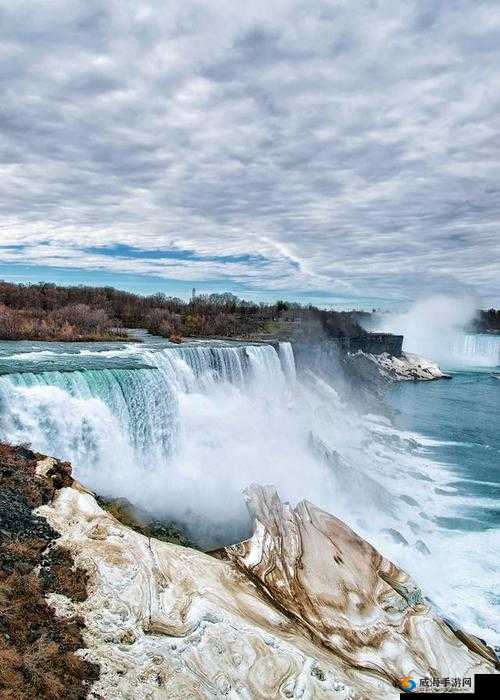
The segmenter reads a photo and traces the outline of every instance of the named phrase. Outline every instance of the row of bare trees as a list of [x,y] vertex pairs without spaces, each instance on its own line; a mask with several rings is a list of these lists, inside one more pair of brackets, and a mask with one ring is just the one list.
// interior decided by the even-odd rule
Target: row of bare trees
[[247,302],[229,293],[196,296],[188,301],[158,293],[150,296],[141,296],[107,287],[63,287],[48,283],[21,285],[0,281],[0,339],[71,340],[113,339],[122,336],[125,328],[143,328],[155,334],[167,337],[194,336],[205,337],[209,336],[246,337],[262,331],[275,331],[280,325],[300,329],[304,333],[326,332],[330,335],[355,335],[363,332],[350,315],[282,301],[272,304]]
[[36,309],[13,309],[0,302],[0,338],[10,340],[21,340],[25,339],[38,340],[63,340],[67,341],[88,340],[118,339],[122,335],[112,327],[114,326],[104,310],[94,309],[84,304],[72,304],[47,312]]

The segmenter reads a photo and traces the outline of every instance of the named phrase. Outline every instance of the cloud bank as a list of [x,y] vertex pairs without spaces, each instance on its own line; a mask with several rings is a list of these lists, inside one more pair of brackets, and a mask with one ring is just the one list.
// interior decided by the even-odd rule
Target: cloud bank
[[444,292],[462,285],[489,299],[499,298],[500,144],[497,131],[500,108],[500,7],[495,0],[322,2],[213,0],[209,2],[144,0],[0,0],[0,262],[150,275],[179,281],[236,283],[247,290],[289,290],[353,296],[412,297],[423,291]]

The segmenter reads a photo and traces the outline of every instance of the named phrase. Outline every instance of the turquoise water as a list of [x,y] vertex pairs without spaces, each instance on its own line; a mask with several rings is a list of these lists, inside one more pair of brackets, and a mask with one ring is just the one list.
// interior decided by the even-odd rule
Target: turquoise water
[[[448,611],[468,629],[498,645],[500,641],[500,487],[500,380],[494,368],[475,371],[454,371],[452,380],[423,383],[402,383],[393,387],[388,397],[389,404],[397,411],[393,421],[399,429],[416,436],[417,451],[434,465],[440,464],[444,468],[438,481],[427,475],[428,502],[439,506],[423,510],[428,521],[432,554],[427,563],[418,564],[431,599],[439,602],[445,616]],[[439,588],[439,580],[454,582],[446,599]],[[462,618],[461,612],[466,606],[475,612]]]
[[424,448],[431,459],[449,466],[450,479],[445,489],[437,486],[440,494],[449,497],[450,509],[460,502],[461,514],[445,515],[436,520],[444,528],[477,531],[500,527],[500,380],[491,371],[463,371],[453,373],[453,380],[424,383],[401,383],[393,388],[388,398],[390,403],[398,412],[394,421],[399,428],[415,432],[429,437],[436,442]]

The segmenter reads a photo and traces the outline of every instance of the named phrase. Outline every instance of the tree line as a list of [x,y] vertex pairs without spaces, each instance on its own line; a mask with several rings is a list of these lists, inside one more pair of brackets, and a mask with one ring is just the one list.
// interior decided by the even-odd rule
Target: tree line
[[142,296],[110,287],[60,286],[51,283],[29,284],[17,284],[0,281],[0,338],[14,340],[114,340],[126,337],[126,328],[141,328],[158,335],[178,341],[185,337],[248,337],[259,334],[279,334],[279,332],[309,334],[321,332],[337,336],[361,335],[365,333],[350,313],[321,310],[314,306],[304,306],[294,302],[258,303],[243,300],[230,293],[198,295],[188,301],[158,293],[148,296]]

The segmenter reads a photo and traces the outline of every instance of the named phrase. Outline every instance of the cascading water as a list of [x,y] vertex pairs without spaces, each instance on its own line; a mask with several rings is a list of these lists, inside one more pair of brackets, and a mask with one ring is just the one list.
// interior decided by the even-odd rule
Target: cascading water
[[144,359],[153,367],[146,369],[110,369],[67,371],[22,372],[0,378],[0,399],[3,406],[1,432],[13,442],[29,442],[41,450],[56,454],[73,462],[90,473],[86,475],[93,483],[98,476],[93,468],[115,463],[115,446],[120,445],[118,461],[130,465],[135,462],[146,470],[166,463],[178,446],[176,442],[179,429],[179,395],[205,389],[215,382],[226,382],[232,385],[242,385],[250,360],[244,348],[197,348],[144,352]]
[[134,461],[134,455],[141,455],[144,466],[154,465],[171,453],[177,421],[176,396],[168,382],[162,382],[162,370],[148,370],[104,369],[67,372],[22,373],[0,378],[2,407],[9,407],[2,411],[2,432],[12,443],[29,442],[41,450],[60,456],[88,469],[90,479],[96,468],[116,459]]
[[406,335],[403,350],[416,353],[439,362],[441,366],[450,369],[457,369],[470,367],[483,368],[493,368],[500,365],[500,335],[467,333],[457,330],[452,330],[438,338]]
[[433,336],[427,337],[418,335],[414,336],[410,333],[405,336],[403,351],[412,352],[436,361],[443,367],[448,369],[477,368],[494,368],[500,365],[500,335],[467,333],[457,330],[453,330],[437,338]]
[[291,344],[288,342],[280,342],[278,352],[284,374],[288,381],[293,384],[296,379],[296,372],[295,361]]
[[[477,556],[477,533],[460,533],[441,530],[436,523],[453,509],[449,498],[442,497],[451,476],[447,468],[429,459],[427,442],[414,434],[401,433],[381,416],[360,417],[343,404],[333,385],[309,371],[297,374],[291,344],[282,342],[277,349],[267,345],[150,347],[109,351],[108,362],[124,361],[124,367],[101,368],[102,352],[93,352],[99,369],[28,371],[36,359],[31,351],[16,356],[14,372],[0,376],[0,438],[15,444],[28,442],[36,450],[72,461],[77,477],[99,493],[125,497],[159,515],[184,523],[193,539],[207,548],[248,535],[248,522],[240,490],[251,482],[274,483],[284,498],[296,503],[305,497],[335,514],[413,574],[448,614],[457,614],[471,630],[486,636],[495,634],[495,619],[489,600],[490,565]],[[451,572],[447,582],[432,574],[448,556],[451,538],[467,568],[467,579],[485,583],[471,604],[463,587],[463,571]],[[70,355],[66,369],[92,360],[92,353]],[[9,358],[2,357],[1,368],[9,365]],[[129,367],[134,351],[140,358]]]
[[457,334],[450,344],[450,355],[453,360],[465,366],[495,367],[500,365],[500,335],[486,334]]

